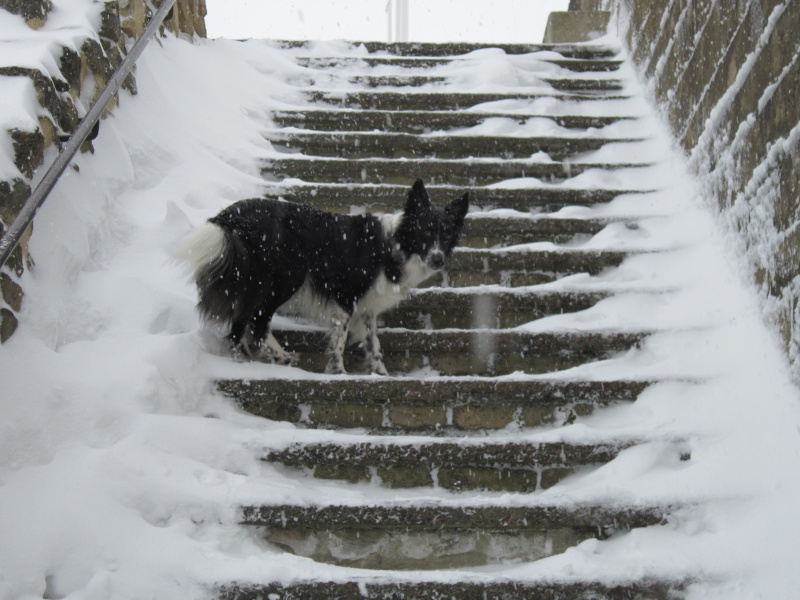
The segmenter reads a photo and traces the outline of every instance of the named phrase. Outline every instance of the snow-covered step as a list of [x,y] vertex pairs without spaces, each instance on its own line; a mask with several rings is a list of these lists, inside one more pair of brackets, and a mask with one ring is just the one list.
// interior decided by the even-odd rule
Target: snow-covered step
[[631,98],[624,92],[603,94],[599,95],[590,91],[582,93],[554,91],[547,93],[540,90],[516,92],[459,92],[442,86],[441,91],[363,91],[341,90],[305,90],[305,96],[309,102],[325,105],[373,110],[408,111],[419,111],[430,110],[434,111],[467,109],[489,103],[513,100],[533,102],[538,99],[554,99],[562,102],[587,105],[584,110],[591,113],[591,103],[602,103]]
[[[539,242],[550,242],[556,244],[573,244],[581,240],[585,241],[595,234],[601,231],[613,221],[597,219],[559,218],[550,217],[534,218],[483,216],[479,213],[474,213],[465,220],[465,226],[459,243],[462,247],[485,248],[493,248]],[[628,228],[634,229],[638,226],[630,219],[621,219]]]
[[446,285],[452,287],[462,287],[491,284],[514,287],[536,285],[552,282],[577,273],[596,275],[607,269],[618,266],[633,253],[610,250],[586,250],[578,249],[530,250],[524,249],[487,249],[457,248],[447,260],[446,272],[441,275],[435,275],[424,284],[425,286]]
[[[469,60],[469,56],[415,57],[388,55],[374,55],[361,57],[353,56],[327,57],[300,57],[296,59],[298,64],[312,68],[351,67],[358,67],[365,66],[369,68],[396,67],[411,69],[430,69],[447,65],[457,64]],[[617,72],[622,64],[621,60],[601,58],[560,58],[550,52],[541,58],[533,56],[544,63],[555,65],[572,72]]]
[[[352,75],[345,72],[332,71],[327,74],[332,76],[329,86],[338,79],[345,82],[361,86],[365,88],[384,88],[437,86],[449,83],[451,79],[444,75],[408,75],[404,74],[392,75]],[[598,79],[562,77],[555,78],[544,76],[539,81],[544,87],[549,86],[556,90],[564,92],[579,92],[585,94],[596,94],[600,96],[609,94],[615,97],[624,89],[624,84],[621,80],[604,78]]]
[[340,109],[341,110],[326,110],[317,108],[310,110],[286,110],[275,113],[272,117],[273,123],[280,127],[291,127],[319,131],[369,131],[422,133],[472,127],[482,124],[491,119],[503,119],[521,125],[538,120],[545,119],[563,128],[573,130],[597,129],[636,118],[623,116],[559,115],[542,112],[535,115],[511,112],[428,110],[410,111]]
[[[466,42],[442,43],[420,42],[393,42],[389,43],[373,41],[364,42],[354,41],[349,43],[350,51],[340,55],[360,58],[365,56],[364,51],[378,57],[385,56],[408,57],[449,57],[462,55],[482,50],[499,50],[508,55],[519,55],[543,52],[563,58],[582,60],[613,59],[620,54],[620,45],[558,44],[525,44],[521,43],[497,44]],[[317,43],[298,40],[281,40],[273,43],[280,48],[298,51],[298,56],[309,49],[314,49]]]
[[413,378],[337,377],[324,378],[247,380],[231,379],[217,381],[217,388],[247,412],[273,420],[290,422],[313,428],[364,428],[377,432],[477,432],[516,426],[522,427],[561,426],[593,413],[596,408],[635,401],[652,383],[638,380],[587,381],[519,378]]
[[285,550],[324,563],[368,569],[419,569],[434,570],[503,563],[510,561],[532,561],[561,553],[587,539],[606,539],[635,528],[660,526],[667,522],[671,508],[664,506],[644,506],[628,507],[603,504],[560,504],[536,503],[521,505],[510,502],[462,504],[430,503],[421,497],[418,502],[408,501],[366,505],[324,505],[292,504],[244,506],[241,523],[261,528],[265,539]]
[[274,149],[289,153],[295,152],[316,156],[350,158],[381,157],[386,158],[432,158],[447,159],[473,157],[527,158],[538,153],[545,153],[553,161],[564,161],[577,155],[595,151],[607,145],[641,142],[643,138],[619,137],[546,137],[525,135],[515,136],[473,135],[420,135],[404,133],[349,133],[285,132],[277,131],[266,134]]
[[578,470],[585,470],[602,465],[614,459],[630,442],[614,441],[595,443],[480,441],[467,444],[463,440],[455,441],[405,442],[401,439],[384,438],[374,442],[351,443],[339,442],[294,444],[287,447],[268,450],[262,457],[263,461],[279,464],[315,478],[343,480],[351,483],[369,482],[391,488],[436,487],[453,491],[470,490],[529,493],[549,488]]
[[511,179],[532,178],[553,183],[566,181],[588,171],[609,171],[625,169],[642,169],[652,165],[648,163],[567,163],[543,161],[532,159],[401,159],[397,160],[369,158],[365,159],[353,159],[318,157],[271,159],[264,161],[261,171],[267,181],[281,181],[287,179],[299,179],[305,182],[365,183],[407,185],[416,178],[422,178],[428,183],[462,186],[488,185]]
[[380,600],[395,599],[436,600],[452,599],[465,600],[515,600],[526,599],[549,600],[581,599],[602,600],[673,600],[682,597],[690,580],[616,579],[612,582],[597,579],[576,581],[569,577],[562,579],[550,576],[542,580],[526,581],[480,575],[453,574],[448,572],[436,578],[394,576],[390,580],[384,573],[379,577],[348,577],[344,573],[339,580],[315,580],[260,583],[243,582],[222,586],[218,591],[220,600],[261,600],[273,598],[283,600],[318,600],[322,598],[333,600]]
[[520,293],[508,289],[501,291],[478,288],[464,292],[453,288],[437,289],[417,290],[398,307],[379,316],[379,325],[385,327],[415,329],[422,328],[459,328],[464,329],[472,327],[511,328],[550,315],[568,313],[586,310],[610,295],[602,292],[575,292],[539,291],[533,290]]
[[[439,204],[457,197],[466,192],[470,193],[470,207],[484,210],[499,209],[510,209],[523,212],[548,213],[556,212],[567,206],[594,206],[608,203],[623,196],[634,194],[646,205],[652,189],[601,188],[581,188],[556,185],[539,185],[535,187],[514,188],[441,185],[425,183],[434,204]],[[279,185],[269,186],[265,189],[264,198],[282,198],[289,201],[308,203],[333,211],[350,213],[354,209],[358,212],[365,210],[377,212],[393,212],[402,210],[412,179],[398,184],[312,183],[291,182],[291,185]],[[531,219],[520,219],[518,224],[512,226],[515,232],[529,231],[543,226]]]
[[[386,367],[390,373],[408,373],[427,368],[448,376],[475,375],[501,375],[520,372],[538,374],[558,371],[609,358],[633,349],[647,336],[648,332],[582,332],[534,333],[512,330],[389,330],[380,331],[380,340]],[[274,336],[286,350],[298,354],[297,367],[319,373],[323,372],[328,361],[326,350],[328,343],[327,331],[319,330],[289,330],[273,329]],[[345,366],[349,373],[363,372],[364,352],[351,345],[345,353]]]

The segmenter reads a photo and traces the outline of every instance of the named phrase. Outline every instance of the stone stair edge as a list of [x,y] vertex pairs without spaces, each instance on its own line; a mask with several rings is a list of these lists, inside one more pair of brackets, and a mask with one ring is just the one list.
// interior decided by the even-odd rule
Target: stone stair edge
[[580,600],[630,600],[634,598],[646,598],[650,600],[677,600],[691,583],[690,579],[649,578],[605,581],[593,580],[576,582],[572,579],[561,580],[553,576],[540,580],[511,580],[506,578],[489,582],[482,578],[466,578],[464,574],[440,579],[392,577],[373,578],[352,577],[341,580],[308,580],[287,582],[273,581],[267,584],[246,582],[230,583],[216,588],[218,600],[261,600],[274,597],[281,600],[315,600],[324,596],[329,600],[399,600],[403,598],[413,598],[417,600],[442,600],[446,598],[457,598],[461,600]]
[[[413,131],[422,132],[474,127],[489,119],[507,119],[522,122],[538,119],[545,119],[555,122],[562,128],[576,130],[592,128],[600,129],[624,121],[640,120],[642,115],[612,116],[567,114],[563,115],[546,114],[545,112],[531,113],[488,111],[469,111],[455,112],[443,110],[363,110],[345,107],[340,108],[332,107],[327,108],[311,107],[279,109],[272,114],[269,131],[293,128],[302,131],[337,132],[352,132],[361,131],[370,132],[383,128],[393,132]],[[306,129],[307,124],[313,125],[316,129]]]
[[240,506],[241,524],[283,528],[297,527],[307,529],[335,526],[354,528],[373,528],[382,524],[410,529],[440,530],[449,528],[516,529],[562,526],[594,528],[609,526],[628,528],[642,527],[665,524],[671,513],[688,507],[671,504],[612,504],[597,502],[524,502],[530,495],[522,494],[513,501],[505,496],[476,503],[462,498],[446,502],[418,499],[396,500],[366,504],[301,503],[263,504],[249,504]]
[[[620,399],[633,400],[648,387],[669,381],[650,378],[605,380],[544,378],[540,375],[490,377],[486,376],[442,376],[435,378],[392,377],[386,378],[355,374],[333,377],[317,374],[309,374],[298,378],[283,377],[219,378],[214,380],[215,388],[228,397],[239,397],[246,393],[255,402],[284,394],[295,395],[305,388],[311,387],[314,391],[314,400],[338,402],[345,391],[350,393],[349,400],[386,402],[395,387],[404,392],[406,396],[397,400],[428,400],[437,402],[448,401],[443,395],[446,391],[456,395],[453,399],[460,402],[482,402],[484,396],[501,393],[510,394],[510,398],[517,400],[537,401],[536,394],[546,394],[551,401],[568,401],[568,397],[578,393],[607,394],[607,400]],[[433,391],[437,392],[438,397],[434,399],[428,395]]]
[[[389,42],[352,40],[345,42],[352,48],[359,48],[364,47],[368,53],[386,52],[404,56],[428,56],[421,53],[426,50],[448,51],[450,55],[454,55],[453,49],[462,54],[483,49],[502,49],[508,54],[517,54],[537,52],[556,52],[563,55],[565,53],[612,56],[619,56],[622,51],[621,46],[612,44],[588,44],[564,43],[560,44],[490,43],[446,42],[439,43],[433,42]],[[271,43],[279,48],[287,50],[309,48],[316,46],[321,42],[302,40],[271,40]],[[441,56],[440,52],[430,56],[434,57]]]
[[[406,89],[384,89],[322,88],[299,88],[298,92],[304,94],[312,102],[336,103],[361,102],[363,108],[363,100],[369,98],[386,100],[396,98],[400,100],[427,99],[426,103],[435,106],[434,102],[444,99],[455,103],[454,109],[461,110],[481,104],[502,100],[526,100],[549,99],[578,102],[589,101],[607,102],[617,100],[630,100],[632,96],[624,93],[602,94],[591,90],[581,91],[563,91],[555,89],[551,92],[545,92],[540,88],[532,88],[528,91],[509,93],[495,92],[448,91],[444,85],[439,92],[411,87]],[[418,111],[420,109],[401,109]]]
[[[348,467],[372,464],[383,466],[408,466],[408,460],[417,467],[421,463],[428,467],[445,464],[474,465],[481,463],[490,463],[493,468],[513,466],[532,468],[543,465],[593,465],[610,461],[622,451],[637,444],[632,440],[620,439],[588,442],[570,441],[541,441],[519,442],[496,441],[489,438],[444,438],[421,441],[417,438],[426,436],[381,436],[379,440],[365,441],[349,441],[345,440],[292,442],[286,445],[265,448],[261,458],[268,462],[276,462],[293,466],[340,465],[345,461]],[[408,442],[402,438],[412,438]]]

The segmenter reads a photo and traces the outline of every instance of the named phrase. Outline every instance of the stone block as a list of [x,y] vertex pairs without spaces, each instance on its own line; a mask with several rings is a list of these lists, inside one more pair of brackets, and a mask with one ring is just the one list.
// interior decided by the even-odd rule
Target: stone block
[[540,485],[541,489],[549,489],[568,476],[572,473],[572,470],[567,468],[549,468],[543,470],[540,477]]
[[537,475],[535,471],[520,469],[495,468],[457,467],[441,467],[438,472],[438,484],[443,488],[454,490],[472,490],[477,489],[489,491],[497,491],[527,493],[535,491],[537,487]]
[[453,424],[459,428],[467,430],[494,429],[501,429],[514,422],[516,409],[512,406],[504,405],[498,406],[462,406],[453,408]]
[[20,285],[15,281],[5,272],[0,272],[0,290],[2,293],[2,297],[6,304],[12,309],[17,312],[21,310],[22,299],[24,294]]
[[2,308],[0,311],[0,343],[4,343],[11,337],[18,327],[18,320],[12,311],[6,308]]
[[321,479],[332,479],[345,481],[351,483],[356,483],[370,480],[370,473],[368,467],[345,465],[347,464],[335,465],[328,464],[317,466],[314,470],[314,477]]
[[447,413],[445,405],[390,404],[388,408],[388,419],[392,426],[406,428],[422,428],[442,426],[447,425]]
[[424,465],[412,467],[400,467],[396,466],[386,467],[377,467],[377,474],[384,486],[391,488],[430,487],[433,483],[430,468]]
[[380,427],[383,421],[383,407],[378,405],[339,402],[333,403],[312,401],[308,419],[309,417],[310,422],[345,428],[375,428]]
[[14,156],[14,162],[19,171],[29,179],[31,179],[36,169],[43,161],[45,146],[45,140],[41,130],[37,129],[33,131],[27,131],[16,129],[9,132],[10,136],[13,140]]
[[550,12],[544,36],[544,43],[570,43],[591,41],[606,34],[610,18],[610,12],[596,10],[592,11],[566,11]]
[[32,29],[38,29],[42,27],[46,21],[48,13],[52,10],[53,6],[51,0],[0,0],[0,8],[4,9],[23,18]]

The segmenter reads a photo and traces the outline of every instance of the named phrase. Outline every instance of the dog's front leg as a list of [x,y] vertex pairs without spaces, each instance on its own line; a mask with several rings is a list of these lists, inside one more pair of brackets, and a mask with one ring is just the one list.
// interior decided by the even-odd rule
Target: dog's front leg
[[343,356],[346,345],[348,334],[348,328],[350,317],[343,309],[333,316],[333,325],[330,332],[330,338],[328,352],[329,357],[325,372],[331,374],[345,374],[344,361]]
[[388,372],[384,364],[380,344],[377,333],[377,316],[373,313],[368,313],[363,316],[366,333],[364,341],[364,347],[367,360],[370,368],[370,372],[376,374],[384,376],[388,376]]

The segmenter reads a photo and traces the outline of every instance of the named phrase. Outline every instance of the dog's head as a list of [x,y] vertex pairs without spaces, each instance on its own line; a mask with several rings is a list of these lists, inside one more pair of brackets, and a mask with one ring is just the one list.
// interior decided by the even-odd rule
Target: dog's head
[[450,255],[457,243],[464,225],[464,220],[468,210],[468,193],[452,201],[441,210],[432,206],[426,189],[421,179],[417,179],[409,192],[407,201],[402,215],[402,219],[395,233],[394,238],[405,261],[418,259],[431,274],[444,268],[446,257]]

